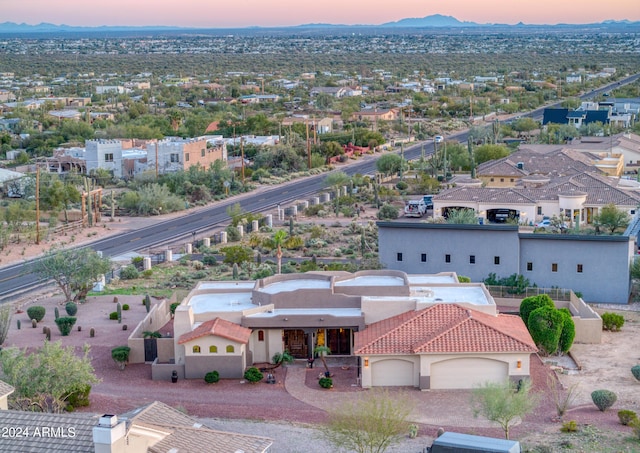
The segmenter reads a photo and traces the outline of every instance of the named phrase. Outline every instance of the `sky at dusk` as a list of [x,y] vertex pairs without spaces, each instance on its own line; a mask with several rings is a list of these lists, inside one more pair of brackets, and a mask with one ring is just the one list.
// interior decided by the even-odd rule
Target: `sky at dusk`
[[599,0],[583,0],[577,3],[552,0],[482,0],[397,0],[387,3],[368,0],[328,0],[309,2],[297,0],[221,0],[214,2],[210,0],[116,0],[98,1],[76,0],[0,0],[0,22],[10,21],[18,23],[37,24],[43,22],[80,26],[119,25],[135,26],[150,25],[167,25],[206,28],[227,28],[251,26],[287,26],[314,23],[349,24],[378,24],[409,18],[439,14],[452,16],[461,21],[514,24],[520,22],[531,24],[592,23],[610,19],[640,21],[640,0],[617,0],[606,2]]

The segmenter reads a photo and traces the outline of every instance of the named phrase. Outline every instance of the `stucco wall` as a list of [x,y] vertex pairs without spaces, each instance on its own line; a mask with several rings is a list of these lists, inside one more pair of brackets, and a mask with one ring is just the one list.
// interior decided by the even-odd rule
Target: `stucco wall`
[[[149,312],[131,333],[128,339],[128,345],[131,349],[129,359],[129,363],[144,363],[145,360],[143,332],[148,331],[156,331],[162,328],[171,318],[169,309],[170,301],[164,300],[157,304],[153,305]],[[169,358],[173,358],[173,339],[168,342],[172,344]],[[167,352],[163,348],[163,357],[167,357]],[[160,342],[158,348],[158,354],[160,354]]]
[[208,356],[200,356],[202,357],[191,356],[187,356],[185,360],[185,379],[203,379],[206,373],[214,370],[219,372],[221,378],[242,378],[246,367],[245,356],[216,356],[212,355]]

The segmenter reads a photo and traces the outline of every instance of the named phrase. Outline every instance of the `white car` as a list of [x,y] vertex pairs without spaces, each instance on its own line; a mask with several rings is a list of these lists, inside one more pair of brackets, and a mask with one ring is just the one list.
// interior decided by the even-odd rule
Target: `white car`
[[422,217],[426,213],[427,209],[426,205],[423,199],[416,200],[410,200],[406,205],[404,209],[405,217]]
[[444,138],[444,137],[440,135],[436,135],[434,138],[434,142],[436,143],[440,143],[443,142]]
[[[552,224],[551,220],[547,218],[548,219],[543,219],[542,221],[535,224],[534,227],[537,229],[543,229],[545,230],[554,231],[558,229],[557,225]],[[559,228],[564,231],[568,229],[568,225],[566,223],[562,223]]]

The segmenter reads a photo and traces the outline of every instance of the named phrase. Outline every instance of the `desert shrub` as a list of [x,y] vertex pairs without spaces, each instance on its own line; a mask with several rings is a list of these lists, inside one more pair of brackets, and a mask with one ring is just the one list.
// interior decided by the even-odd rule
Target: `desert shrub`
[[227,234],[228,241],[231,242],[236,242],[241,240],[241,236],[239,231],[238,228],[232,225],[228,225],[225,230]]
[[319,384],[321,387],[326,389],[334,387],[333,386],[333,382],[331,378],[329,377],[324,377],[319,379]]
[[109,316],[109,319],[112,320],[117,320],[118,318],[118,313],[116,312],[111,312]]
[[150,278],[153,274],[153,270],[151,269],[147,269],[142,272],[142,276],[145,278]]
[[123,280],[128,280],[135,279],[139,278],[139,272],[136,267],[132,265],[128,265],[128,266],[123,267],[120,272],[120,278]]
[[205,265],[212,266],[217,264],[217,260],[215,256],[213,255],[204,255],[202,259],[202,263]]
[[207,373],[206,373],[204,378],[205,382],[210,384],[212,383],[216,383],[218,382],[220,378],[219,373],[218,371],[212,371]]
[[603,412],[607,409],[611,407],[615,403],[617,399],[617,395],[613,392],[608,390],[596,390],[591,393],[592,400],[599,410]]
[[520,305],[520,315],[526,326],[528,323],[529,315],[535,310],[540,307],[545,306],[555,308],[555,305],[553,301],[547,294],[542,294],[537,296],[531,296],[523,299]]
[[471,283],[471,278],[466,276],[458,276],[458,282],[461,283]]
[[66,313],[70,316],[75,316],[77,312],[78,309],[76,304],[73,302],[67,302],[65,305],[65,309]]
[[389,204],[384,204],[380,209],[377,215],[380,220],[395,219],[399,218],[398,217],[398,209],[395,207]]
[[622,326],[624,325],[624,316],[615,313],[607,312],[601,315],[602,320],[603,330],[616,331],[620,331]]
[[618,412],[618,416],[621,424],[624,425],[628,425],[633,421],[638,419],[636,412],[635,412],[631,410],[621,410],[619,411]]
[[45,307],[41,306],[32,306],[27,309],[27,314],[29,318],[29,319],[34,320],[37,322],[39,322],[44,318],[46,311]]
[[558,350],[559,342],[564,321],[563,315],[553,307],[543,306],[533,311],[529,316],[527,327],[534,341],[543,354],[553,354]]
[[564,422],[561,428],[562,433],[563,432],[577,432],[578,430],[578,426],[575,420],[572,420]]
[[563,308],[558,310],[564,319],[560,336],[559,340],[558,351],[563,353],[567,353],[571,349],[575,336],[575,325],[570,312],[567,308]]
[[397,189],[403,191],[401,190],[405,190],[408,188],[408,184],[404,181],[399,181],[396,185],[396,187]]
[[247,369],[244,374],[244,379],[252,383],[256,383],[262,380],[264,376],[263,375],[258,368],[254,367],[250,367],[252,368]]
[[170,305],[170,312],[173,317],[175,314],[176,309],[180,304],[179,302],[175,302]]
[[122,306],[122,310],[126,310],[125,311],[130,309],[130,306],[127,304],[123,304]]
[[634,434],[639,441],[640,439],[640,419],[636,418],[636,419],[630,422],[629,425],[632,429]]
[[62,336],[68,336],[76,322],[77,318],[75,317],[58,317],[55,321],[59,329]]
[[90,405],[89,395],[91,390],[91,385],[85,385],[71,393],[66,401],[67,403],[66,411],[71,411],[78,407],[86,407]]
[[632,366],[631,371],[632,373],[636,380],[640,381],[640,365],[637,365],[633,367]]

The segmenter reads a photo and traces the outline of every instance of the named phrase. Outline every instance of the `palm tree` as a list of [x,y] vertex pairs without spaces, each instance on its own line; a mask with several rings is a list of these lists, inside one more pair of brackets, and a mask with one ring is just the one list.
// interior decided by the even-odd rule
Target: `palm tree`
[[272,362],[276,366],[272,368],[274,370],[279,367],[284,363],[291,363],[294,361],[294,357],[287,351],[285,351],[281,353],[280,352],[276,353],[272,358]]
[[325,356],[331,354],[331,351],[329,347],[322,345],[320,346],[316,346],[314,350],[314,354],[318,355],[320,358],[322,362],[325,369],[325,375],[327,376],[331,375],[327,364],[325,358]]
[[276,254],[277,260],[277,273],[280,274],[281,272],[281,268],[282,252],[281,248],[287,235],[286,230],[277,230],[274,234],[272,239],[274,246],[277,250]]

